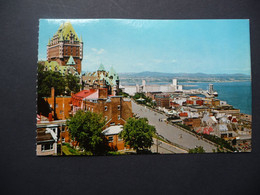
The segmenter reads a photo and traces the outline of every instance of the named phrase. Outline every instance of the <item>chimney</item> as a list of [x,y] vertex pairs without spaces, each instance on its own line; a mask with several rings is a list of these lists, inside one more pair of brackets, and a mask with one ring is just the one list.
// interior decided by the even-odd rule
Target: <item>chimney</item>
[[48,119],[50,120],[48,121],[52,121],[52,113],[49,113]]
[[98,98],[106,99],[108,95],[108,93],[107,88],[99,88],[98,91]]
[[53,86],[51,89],[51,97],[54,97],[55,95],[55,90]]

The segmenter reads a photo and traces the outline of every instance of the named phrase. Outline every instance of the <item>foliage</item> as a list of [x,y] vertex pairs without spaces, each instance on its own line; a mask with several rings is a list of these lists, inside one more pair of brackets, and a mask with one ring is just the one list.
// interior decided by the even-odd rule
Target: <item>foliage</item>
[[67,143],[63,143],[62,146],[62,150],[63,154],[68,155],[81,155],[81,153],[77,150],[73,148]]
[[196,147],[192,149],[191,150],[190,148],[188,152],[191,153],[205,153],[205,151],[203,147],[201,146],[197,147]]
[[229,143],[225,140],[221,138],[214,135],[212,135],[202,134],[203,137],[219,145],[220,145],[221,148],[224,147],[233,151],[235,151],[235,148],[230,145],[230,143]]
[[55,89],[55,95],[64,95],[65,93],[65,81],[61,73],[52,71],[44,71],[44,66],[40,64],[38,64],[38,86],[37,90],[38,94],[38,97],[47,97],[51,95],[51,88],[54,87]]
[[153,143],[153,139],[152,138],[155,132],[156,132],[155,127],[148,124],[148,122],[147,118],[141,118],[137,119],[133,118],[129,118],[124,126],[124,128],[119,135],[120,137],[124,139],[125,143],[125,145],[129,145],[130,147],[135,149],[138,152],[136,153],[140,153],[151,147]]
[[103,154],[106,152],[107,148],[107,144],[104,137],[102,133],[102,128],[104,125],[104,120],[101,115],[95,113],[89,112],[85,112],[81,110],[78,110],[74,116],[73,116],[66,122],[69,129],[70,134],[72,138],[73,139],[79,143],[80,148],[86,149],[85,150],[85,151],[93,154],[94,155]]
[[175,124],[181,127],[190,131],[192,130],[190,127],[185,125],[181,123],[177,123]]
[[51,71],[51,70],[44,71],[44,66],[40,64],[38,64],[38,90],[37,88],[38,96],[39,98],[44,97],[49,97],[51,94],[51,88],[54,87],[55,89],[55,96],[60,95],[70,95],[71,91],[76,92],[80,91],[79,78],[71,74],[67,74],[64,78],[60,72]]
[[67,94],[69,95],[71,92],[72,90],[75,94],[76,93],[80,91],[80,83],[79,85],[80,80],[79,78],[71,74],[67,74],[65,77],[67,89],[66,90]]
[[123,97],[127,97],[131,96],[127,93],[121,91],[117,94],[123,96]]
[[133,97],[134,100],[138,100],[140,98],[144,99],[144,101],[137,101],[138,104],[145,104],[150,107],[155,106],[155,102],[152,101],[152,98],[145,96],[145,94],[143,93],[135,93],[135,95]]

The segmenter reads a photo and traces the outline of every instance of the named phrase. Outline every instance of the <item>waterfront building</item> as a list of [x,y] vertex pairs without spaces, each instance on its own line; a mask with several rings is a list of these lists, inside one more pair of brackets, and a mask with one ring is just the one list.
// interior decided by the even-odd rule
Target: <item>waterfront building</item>
[[169,109],[170,107],[170,98],[169,94],[156,94],[155,96],[156,106],[159,107]]
[[166,93],[171,92],[171,93],[175,92],[178,93],[182,93],[183,91],[182,85],[178,85],[177,83],[177,79],[173,79],[173,80],[171,84],[163,85],[155,85],[157,84],[151,85],[147,85],[145,80],[142,80],[142,85],[136,84],[136,86],[131,86],[124,85],[126,86],[120,86],[120,88],[123,92],[128,93],[128,94],[133,96],[136,93],[144,93],[146,94],[150,92],[157,92]]
[[65,22],[67,23],[62,23],[57,31],[49,41],[47,45],[47,58],[48,62],[55,61],[61,66],[70,66],[75,67],[75,68],[80,76],[81,72],[81,63],[83,59],[83,42],[81,37],[79,38],[72,25],[70,22]]

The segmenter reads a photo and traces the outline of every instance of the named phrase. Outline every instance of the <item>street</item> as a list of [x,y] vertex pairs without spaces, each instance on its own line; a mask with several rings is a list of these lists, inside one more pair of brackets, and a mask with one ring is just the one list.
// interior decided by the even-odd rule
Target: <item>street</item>
[[133,113],[137,114],[137,116],[141,117],[145,117],[149,120],[149,124],[155,126],[156,130],[159,135],[161,135],[170,141],[174,143],[182,146],[186,148],[194,148],[197,146],[202,146],[206,152],[212,152],[213,149],[216,149],[216,147],[202,140],[200,140],[196,137],[178,128],[171,125],[172,124],[167,124],[163,121],[159,121],[159,119],[167,119],[165,118],[167,117],[162,114],[153,111],[143,106],[139,105],[132,101],[132,107]]

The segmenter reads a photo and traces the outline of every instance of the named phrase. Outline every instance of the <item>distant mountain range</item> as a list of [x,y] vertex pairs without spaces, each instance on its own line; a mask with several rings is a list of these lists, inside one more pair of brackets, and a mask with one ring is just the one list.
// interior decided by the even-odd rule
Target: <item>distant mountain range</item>
[[252,80],[250,75],[242,74],[215,74],[195,73],[166,73],[156,72],[144,71],[146,72],[134,73],[119,73],[120,80],[127,82],[134,82],[138,81],[142,79],[148,80],[156,82],[163,82],[167,81],[167,82],[174,78],[175,78],[182,82],[186,82],[190,81],[194,82],[198,82],[202,81],[207,82],[214,82],[235,81],[248,81]]

